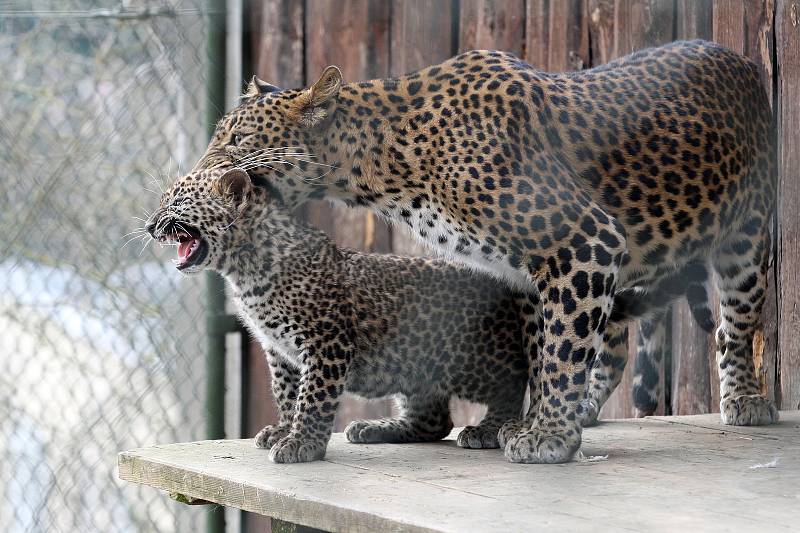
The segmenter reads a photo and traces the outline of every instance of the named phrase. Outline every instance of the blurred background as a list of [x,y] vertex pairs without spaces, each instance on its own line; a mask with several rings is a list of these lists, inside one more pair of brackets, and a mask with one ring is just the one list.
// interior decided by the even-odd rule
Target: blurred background
[[[179,505],[153,490],[125,484],[116,479],[116,453],[122,450],[159,443],[215,438],[251,437],[275,416],[263,355],[229,314],[218,278],[181,276],[169,263],[169,253],[147,244],[134,232],[158,202],[159,190],[196,162],[219,115],[231,107],[251,74],[285,88],[313,83],[327,64],[339,65],[347,81],[402,74],[476,47],[514,51],[538,68],[557,71],[587,69],[641,48],[692,37],[714,40],[755,59],[778,117],[780,178],[774,254],[764,332],[756,338],[757,366],[763,390],[784,409],[800,409],[799,292],[800,220],[794,210],[800,198],[800,17],[797,0],[193,0],[0,0],[0,449],[0,530],[14,532],[266,531],[267,522],[237,511]],[[718,411],[718,386],[711,338],[694,326],[683,302],[669,314],[660,414],[692,414]],[[389,228],[367,212],[334,208],[322,203],[305,207],[300,214],[327,231],[340,245],[372,251],[415,255],[428,254],[400,230]],[[391,403],[347,400],[336,417],[339,430],[353,418],[382,416],[391,412]],[[602,414],[605,418],[632,417],[630,370]],[[480,407],[457,403],[455,424],[463,425],[483,416]]]

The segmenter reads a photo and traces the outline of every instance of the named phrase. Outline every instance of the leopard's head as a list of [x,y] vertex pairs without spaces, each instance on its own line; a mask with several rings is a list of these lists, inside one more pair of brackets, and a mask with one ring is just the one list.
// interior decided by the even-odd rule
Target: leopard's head
[[327,160],[323,148],[325,134],[334,118],[342,78],[338,67],[328,67],[314,85],[304,89],[282,90],[254,77],[238,106],[224,116],[218,123],[206,152],[194,168],[192,172],[238,168],[246,171],[255,182],[269,183],[281,197],[285,205],[295,207],[309,198],[321,197],[331,182],[334,163]]
[[253,214],[248,211],[248,206],[254,203],[255,196],[265,193],[256,191],[247,173],[243,169],[233,168],[225,170],[198,171],[182,176],[168,189],[163,193],[159,206],[146,222],[145,229],[155,240],[163,244],[174,245],[177,249],[177,257],[174,261],[177,269],[185,273],[195,273],[207,268],[221,271],[228,257],[250,238],[247,226]]

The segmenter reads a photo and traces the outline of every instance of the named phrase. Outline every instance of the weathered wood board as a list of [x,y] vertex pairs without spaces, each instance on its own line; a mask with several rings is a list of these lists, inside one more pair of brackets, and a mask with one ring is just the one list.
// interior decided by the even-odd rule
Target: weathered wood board
[[[281,466],[268,462],[267,453],[244,440],[212,441],[156,446],[120,453],[119,474],[122,479],[330,531],[599,531],[611,530],[662,531],[796,531],[800,508],[800,411],[783,412],[781,423],[768,427],[722,427],[717,415],[662,417],[607,422],[584,431],[584,460],[562,465],[522,465],[506,463],[499,450],[464,450],[454,446],[455,430],[447,441],[421,445],[355,445],[346,442],[342,434],[335,434],[324,462]],[[773,467],[753,468],[777,460]]]

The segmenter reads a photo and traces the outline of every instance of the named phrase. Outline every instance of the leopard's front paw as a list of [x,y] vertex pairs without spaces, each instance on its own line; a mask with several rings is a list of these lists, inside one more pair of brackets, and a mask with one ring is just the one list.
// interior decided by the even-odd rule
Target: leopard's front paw
[[504,449],[509,441],[517,434],[527,428],[529,424],[523,419],[511,419],[504,423],[499,430],[497,435],[499,447]]
[[581,445],[581,437],[579,429],[567,429],[560,431],[532,428],[520,432],[513,436],[507,443],[504,450],[504,454],[509,461],[517,463],[544,464],[564,463],[570,461]]
[[309,462],[321,459],[324,457],[326,451],[327,443],[312,439],[299,437],[290,434],[285,436],[272,446],[269,455],[270,460],[276,463],[290,463]]
[[291,427],[267,425],[255,436],[254,441],[256,448],[271,449],[273,445],[279,441],[280,439],[289,434],[290,428]]
[[479,426],[466,426],[459,434],[457,438],[457,445],[462,448],[481,449],[490,449],[499,447],[498,440],[498,428],[495,426]]
[[725,399],[720,402],[720,410],[723,423],[729,425],[747,425],[751,426],[762,425],[768,425],[777,422],[779,418],[778,411],[773,402],[764,396],[759,394],[741,395]]

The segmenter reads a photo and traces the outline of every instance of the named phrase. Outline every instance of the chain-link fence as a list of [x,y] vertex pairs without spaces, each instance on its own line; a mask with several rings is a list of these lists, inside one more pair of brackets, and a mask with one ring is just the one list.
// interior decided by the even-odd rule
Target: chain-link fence
[[199,531],[205,511],[177,505],[151,489],[121,483],[116,476],[116,452],[149,444],[202,438],[204,330],[201,279],[185,279],[133,231],[156,205],[160,186],[194,161],[205,145],[205,17],[202,0],[130,0],[99,2],[90,0],[0,1],[0,530],[7,532]]

